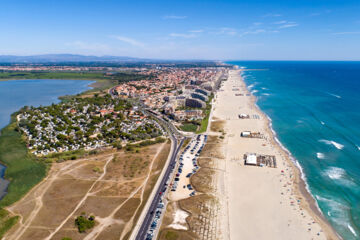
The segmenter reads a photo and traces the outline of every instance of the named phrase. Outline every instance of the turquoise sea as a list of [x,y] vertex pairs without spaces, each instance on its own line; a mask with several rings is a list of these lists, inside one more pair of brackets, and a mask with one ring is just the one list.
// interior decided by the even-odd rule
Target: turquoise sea
[[[24,106],[32,106],[49,105],[60,101],[58,97],[66,95],[72,95],[91,89],[89,86],[93,81],[76,80],[12,80],[10,81],[0,81],[0,129],[4,127],[9,123],[11,114]],[[0,165],[0,199],[5,195],[8,183],[9,182],[3,179],[4,173],[6,168],[2,165]]]
[[272,126],[277,135],[278,139],[300,165],[309,189],[322,212],[339,234],[345,239],[360,239],[360,62],[321,62],[313,61],[309,62],[273,61],[250,61],[246,62],[236,61],[230,63],[249,70],[243,72],[244,79],[252,93],[257,97],[257,105],[272,119]]

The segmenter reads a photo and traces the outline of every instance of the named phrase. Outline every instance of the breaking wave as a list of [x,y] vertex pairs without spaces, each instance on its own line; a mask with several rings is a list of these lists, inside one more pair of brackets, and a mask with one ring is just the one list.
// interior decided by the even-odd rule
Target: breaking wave
[[322,153],[319,152],[316,154],[318,159],[324,159],[325,157],[326,156]]
[[345,170],[341,168],[335,167],[331,167],[329,168],[328,168],[325,172],[328,177],[332,179],[339,179],[343,178],[346,174]]
[[343,98],[339,95],[334,94],[330,93],[326,93],[328,94],[339,99]]
[[344,145],[341,144],[331,140],[329,140],[321,139],[323,140],[319,140],[319,142],[322,142],[328,145],[332,145],[338,149],[341,150],[344,148]]

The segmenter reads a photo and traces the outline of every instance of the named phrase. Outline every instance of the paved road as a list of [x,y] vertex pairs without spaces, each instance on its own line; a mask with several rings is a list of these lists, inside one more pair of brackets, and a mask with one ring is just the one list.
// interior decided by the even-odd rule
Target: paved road
[[[166,127],[169,133],[173,143],[173,150],[171,154],[171,158],[167,169],[160,183],[155,195],[153,199],[148,199],[148,201],[152,201],[150,206],[147,212],[136,236],[135,240],[145,240],[147,232],[153,220],[154,214],[158,205],[160,202],[162,196],[160,193],[164,194],[164,190],[165,184],[169,178],[173,168],[176,164],[176,159],[179,152],[186,138],[181,135],[177,130],[170,122],[165,120],[151,111],[147,110],[145,106],[141,103],[137,102],[138,103],[134,103],[139,106],[146,114],[150,115],[157,119],[162,125]],[[109,95],[110,93],[113,97],[117,97],[114,93],[114,87],[109,90]],[[178,143],[179,138],[180,142]]]
[[169,178],[171,173],[172,167],[176,166],[175,165],[177,156],[185,139],[183,137],[178,145],[176,138],[174,141],[175,147],[174,145],[174,150],[171,154],[171,159],[168,168],[165,173],[163,179],[162,179],[156,194],[151,204],[140,228],[136,237],[136,240],[143,240],[146,238],[146,234],[153,220],[154,214],[158,205],[160,202],[161,197],[160,192],[164,193],[164,187],[166,182]]

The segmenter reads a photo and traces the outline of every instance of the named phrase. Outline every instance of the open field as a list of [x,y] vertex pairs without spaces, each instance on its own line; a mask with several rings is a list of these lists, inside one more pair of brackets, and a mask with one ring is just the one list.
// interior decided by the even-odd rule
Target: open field
[[180,128],[182,131],[189,132],[196,132],[198,128],[198,125],[190,123],[185,123],[181,125]]
[[[117,151],[104,153],[83,159],[58,163],[54,163],[47,178],[33,189],[20,201],[6,209],[10,212],[21,217],[19,221],[6,235],[6,239],[61,239],[65,237],[70,237],[74,240],[79,239],[125,239],[131,231],[137,216],[158,176],[170,150],[170,144],[166,142],[141,148],[137,152]],[[95,217],[95,227],[80,234],[74,224],[75,218],[84,212]]]

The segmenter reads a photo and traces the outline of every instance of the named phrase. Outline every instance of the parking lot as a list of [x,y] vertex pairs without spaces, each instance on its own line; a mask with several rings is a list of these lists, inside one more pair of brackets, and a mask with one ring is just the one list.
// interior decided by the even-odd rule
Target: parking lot
[[175,172],[175,178],[173,179],[170,191],[168,198],[172,201],[177,201],[188,197],[193,196],[197,193],[193,188],[190,182],[190,178],[199,168],[198,164],[197,159],[204,146],[207,139],[207,135],[196,135],[191,141],[181,154],[178,161],[178,167]]
[[[197,161],[197,159],[204,146],[207,139],[207,135],[195,135],[180,155],[176,162],[176,165],[173,166],[172,172],[175,172],[170,176],[174,176],[166,182],[162,192],[160,192],[161,198],[156,210],[150,213],[153,217],[150,227],[147,232],[146,236],[146,240],[151,240],[157,235],[161,221],[165,211],[168,200],[172,201],[176,201],[190,197],[195,195],[196,192],[191,185],[190,178],[199,168]],[[166,193],[168,193],[168,198],[166,198]]]

